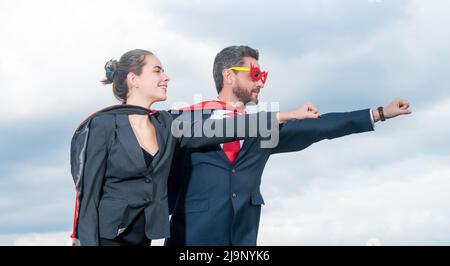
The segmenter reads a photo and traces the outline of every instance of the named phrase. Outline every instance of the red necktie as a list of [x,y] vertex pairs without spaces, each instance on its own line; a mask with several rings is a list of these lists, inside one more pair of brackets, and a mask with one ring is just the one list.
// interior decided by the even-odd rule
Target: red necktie
[[[229,160],[231,164],[235,164],[234,163],[238,154],[240,150],[240,141],[231,141],[233,142],[228,142],[223,144],[223,150]],[[235,116],[238,114],[235,112],[231,112],[226,114],[226,115],[231,116]]]
[[240,141],[231,141],[233,142],[224,143],[223,146],[223,150],[232,165],[234,163],[237,156],[240,150]]

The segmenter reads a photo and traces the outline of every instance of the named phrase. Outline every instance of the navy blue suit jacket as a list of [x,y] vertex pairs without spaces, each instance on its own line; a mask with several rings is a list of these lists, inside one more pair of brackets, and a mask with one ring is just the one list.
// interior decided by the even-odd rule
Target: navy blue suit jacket
[[271,154],[299,151],[322,139],[330,139],[373,130],[370,111],[366,110],[343,113],[332,113],[326,114],[317,119],[297,120],[288,122],[280,126],[279,144],[274,148],[261,148],[260,142],[264,139],[260,137],[245,140],[234,164],[232,166],[219,145],[193,149],[185,149],[179,150],[173,163],[169,180],[169,199],[173,213],[171,218],[170,231],[171,237],[166,240],[166,245],[256,245],[260,217],[261,205],[265,203],[260,192],[261,177],[268,158]]

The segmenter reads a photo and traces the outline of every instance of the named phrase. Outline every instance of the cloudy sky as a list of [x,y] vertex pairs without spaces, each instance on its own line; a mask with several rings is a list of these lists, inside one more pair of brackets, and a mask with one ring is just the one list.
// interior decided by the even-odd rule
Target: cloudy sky
[[217,52],[229,45],[248,45],[260,50],[262,68],[270,71],[268,81],[260,96],[262,102],[279,102],[281,110],[288,110],[307,101],[315,103],[322,113],[354,110],[385,105],[397,96],[409,99],[414,114],[376,124],[376,131],[318,143],[301,152],[272,156],[263,175],[262,190],[266,204],[263,208],[258,245],[450,245],[450,74],[450,1],[401,0],[203,1],[89,1],[85,0],[69,1],[16,1],[0,0],[0,86],[2,99],[0,111],[0,245],[67,245],[73,219],[75,192],[70,173],[69,158],[70,139],[75,128],[82,119],[97,109],[116,103],[109,87],[100,85],[105,62],[135,48],[149,49],[159,57],[171,79],[167,101],[153,107],[166,110],[176,103],[212,99],[216,97],[212,74],[212,62]]

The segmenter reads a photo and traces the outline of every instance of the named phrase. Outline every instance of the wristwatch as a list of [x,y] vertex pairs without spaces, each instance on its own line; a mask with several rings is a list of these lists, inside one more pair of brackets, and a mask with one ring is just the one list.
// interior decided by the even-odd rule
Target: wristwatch
[[380,106],[380,107],[377,108],[380,118],[381,121],[385,121],[386,119],[384,113],[384,108]]

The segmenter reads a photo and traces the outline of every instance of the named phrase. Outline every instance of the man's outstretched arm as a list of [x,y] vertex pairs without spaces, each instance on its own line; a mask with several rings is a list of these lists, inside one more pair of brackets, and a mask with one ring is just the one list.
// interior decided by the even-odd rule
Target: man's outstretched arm
[[277,153],[298,151],[303,149],[318,141],[325,139],[331,139],[356,133],[360,133],[374,130],[372,123],[391,118],[401,115],[410,114],[409,102],[400,98],[397,98],[385,107],[350,112],[338,113],[330,113],[322,115],[317,119],[293,120],[289,120],[280,126],[280,133],[278,146],[272,149],[272,153]]

